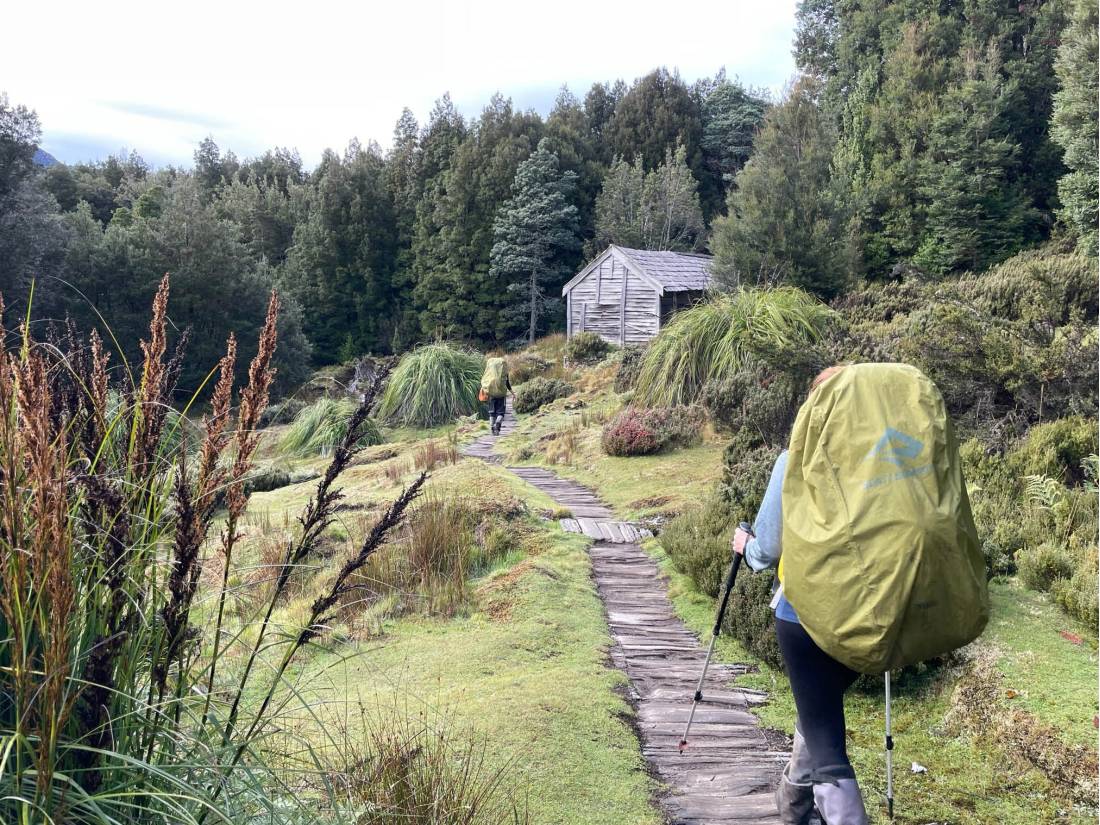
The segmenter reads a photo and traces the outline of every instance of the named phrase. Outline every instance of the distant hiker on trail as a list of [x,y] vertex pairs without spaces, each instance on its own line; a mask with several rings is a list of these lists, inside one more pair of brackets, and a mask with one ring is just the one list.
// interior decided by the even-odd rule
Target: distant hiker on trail
[[776,800],[783,825],[806,825],[815,807],[827,825],[865,825],[869,820],[845,744],[844,694],[862,673],[886,675],[887,800],[893,815],[889,671],[946,653],[975,639],[985,627],[989,610],[984,565],[970,509],[953,429],[936,386],[915,368],[900,364],[864,364],[828,368],[817,376],[793,426],[789,449],[777,458],[752,533],[737,528],[732,545],[754,571],[777,568],[778,584],[772,603],[777,639],[797,709],[792,756],[780,779]]
[[489,415],[492,434],[499,436],[506,410],[506,396],[512,390],[508,375],[506,360],[500,357],[494,357],[487,360],[485,370],[482,377],[479,398],[489,403]]

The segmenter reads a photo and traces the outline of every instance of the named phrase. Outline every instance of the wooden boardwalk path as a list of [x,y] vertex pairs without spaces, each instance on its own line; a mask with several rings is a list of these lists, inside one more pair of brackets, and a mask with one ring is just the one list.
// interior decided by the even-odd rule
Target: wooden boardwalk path
[[[788,753],[772,749],[749,707],[766,699],[764,693],[728,686],[733,677],[746,671],[745,665],[712,663],[703,690],[704,698],[693,724],[689,747],[681,755],[678,745],[705,656],[705,647],[674,613],[666,585],[655,561],[623,531],[622,525],[592,491],[542,468],[509,467],[515,473],[571,511],[577,523],[595,528],[582,531],[596,540],[590,549],[594,575],[614,642],[612,660],[631,680],[631,699],[636,708],[643,755],[654,774],[669,787],[659,802],[672,825],[779,824],[772,792]],[[493,448],[496,437],[487,434],[464,448],[465,455],[501,463]],[[502,433],[511,432],[515,426],[510,404]]]

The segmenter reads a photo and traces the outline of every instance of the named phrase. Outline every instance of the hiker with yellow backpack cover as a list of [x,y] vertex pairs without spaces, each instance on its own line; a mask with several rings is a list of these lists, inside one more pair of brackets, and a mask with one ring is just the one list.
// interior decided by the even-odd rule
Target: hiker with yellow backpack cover
[[487,359],[484,372],[480,383],[479,400],[489,404],[489,415],[492,435],[499,435],[505,415],[507,394],[512,390],[508,374],[506,360],[500,356]]
[[969,643],[983,632],[989,613],[985,568],[969,504],[954,432],[939,391],[917,368],[902,364],[860,364],[827,369],[815,379],[793,427],[789,448],[777,459],[752,532],[737,528],[732,545],[754,571],[776,568],[779,582],[773,602],[777,638],[797,709],[794,745],[775,796],[783,825],[806,825],[815,807],[827,825],[866,825],[868,815],[845,747],[844,694],[861,673],[887,676],[887,801],[893,815],[889,671],[936,657]]

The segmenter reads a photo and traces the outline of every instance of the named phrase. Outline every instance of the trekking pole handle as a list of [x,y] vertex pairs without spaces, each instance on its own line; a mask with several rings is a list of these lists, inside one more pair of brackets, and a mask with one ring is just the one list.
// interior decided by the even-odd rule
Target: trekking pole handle
[[[723,595],[719,609],[717,613],[712,634],[715,638],[719,635],[722,619],[727,608],[729,599],[738,571],[743,559],[743,553],[734,553],[723,590]],[[739,528],[750,535],[754,536],[751,526],[746,522],[740,522]]]

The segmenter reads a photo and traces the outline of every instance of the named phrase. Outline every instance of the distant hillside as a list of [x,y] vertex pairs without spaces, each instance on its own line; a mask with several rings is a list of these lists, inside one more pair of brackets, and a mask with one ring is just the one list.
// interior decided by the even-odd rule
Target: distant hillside
[[60,162],[50,154],[39,148],[36,151],[34,157],[34,163],[39,166],[48,167]]

